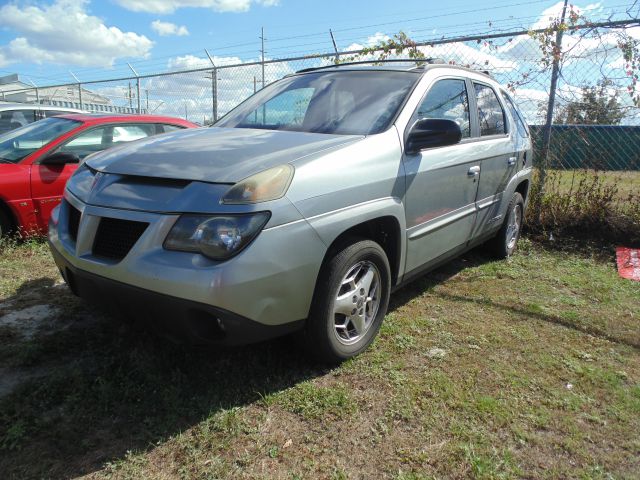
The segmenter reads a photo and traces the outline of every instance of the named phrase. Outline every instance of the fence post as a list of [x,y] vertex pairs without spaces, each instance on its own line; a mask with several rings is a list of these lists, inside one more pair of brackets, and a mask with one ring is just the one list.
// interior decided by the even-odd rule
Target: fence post
[[218,85],[217,68],[214,68],[212,72],[213,104],[213,121],[216,122],[218,118]]
[[136,83],[137,105],[137,113],[141,115],[141,98],[140,94],[141,90],[140,85],[140,78],[136,70],[132,67],[130,63],[126,63],[134,74],[136,79]]
[[335,53],[335,63],[336,65],[340,63],[339,58],[339,53],[335,39],[331,29],[329,29],[330,35],[334,49]]
[[217,80],[217,68],[213,59],[213,58],[206,48],[205,52],[209,59],[213,67],[211,74],[211,78],[212,82],[211,86],[212,92],[212,123],[215,123],[217,121],[218,113],[218,103]]
[[82,85],[80,81],[76,75],[73,72],[69,71],[69,72],[77,82],[78,88],[79,101],[80,109],[81,110],[83,109],[82,92]]
[[265,42],[264,33],[264,29],[262,26],[260,40],[261,38],[261,59],[262,81],[262,88],[266,87],[265,86],[265,55],[264,40]]
[[539,187],[541,196],[544,192],[545,183],[547,173],[549,152],[551,136],[551,126],[553,122],[553,116],[558,78],[559,74],[559,65],[562,49],[563,26],[565,21],[566,11],[568,0],[564,0],[563,10],[562,11],[560,24],[556,28],[556,53],[553,60],[551,79],[545,125],[543,132],[543,139],[541,153]]

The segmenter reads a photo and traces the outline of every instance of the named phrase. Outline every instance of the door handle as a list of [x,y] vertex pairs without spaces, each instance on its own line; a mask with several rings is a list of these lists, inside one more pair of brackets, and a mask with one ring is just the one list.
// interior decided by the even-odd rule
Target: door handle
[[517,160],[517,157],[515,156],[511,156],[513,157],[509,157],[508,161],[508,165],[511,166],[515,165]]
[[480,166],[473,166],[469,168],[468,172],[468,176],[474,176],[479,175],[480,171]]

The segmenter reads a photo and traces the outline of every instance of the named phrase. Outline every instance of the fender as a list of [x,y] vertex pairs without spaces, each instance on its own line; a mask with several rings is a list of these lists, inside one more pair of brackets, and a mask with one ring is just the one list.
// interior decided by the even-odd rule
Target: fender
[[392,217],[398,222],[400,234],[400,255],[398,267],[398,278],[403,278],[405,267],[406,243],[406,226],[404,206],[400,199],[393,197],[387,197],[360,203],[352,206],[331,211],[307,218],[307,222],[311,225],[328,248],[339,235],[353,227],[363,223],[383,217]]

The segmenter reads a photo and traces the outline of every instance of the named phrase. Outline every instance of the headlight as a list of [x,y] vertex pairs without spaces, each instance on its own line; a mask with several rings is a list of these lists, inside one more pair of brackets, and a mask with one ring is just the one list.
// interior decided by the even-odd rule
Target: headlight
[[254,214],[213,216],[207,215],[184,215],[179,218],[169,233],[164,243],[165,249],[200,253],[214,260],[224,260],[230,258],[238,253],[248,245],[259,233],[266,224],[270,217],[270,212],[259,212]]
[[224,196],[222,201],[226,204],[242,204],[264,202],[280,198],[285,195],[293,177],[294,169],[290,164],[284,164],[264,171],[249,177],[235,184]]

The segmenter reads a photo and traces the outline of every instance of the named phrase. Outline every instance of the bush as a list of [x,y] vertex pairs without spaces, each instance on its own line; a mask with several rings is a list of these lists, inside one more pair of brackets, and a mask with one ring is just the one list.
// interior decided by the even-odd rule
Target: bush
[[[634,245],[640,244],[640,176],[636,173],[607,172],[592,170],[561,171],[553,170],[547,174],[544,191],[540,187],[539,172],[535,173],[526,220],[527,228],[535,233],[584,238],[588,238]],[[621,187],[625,182],[629,183],[628,188]]]

